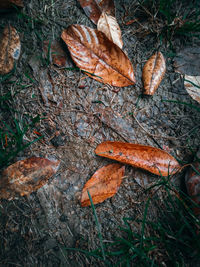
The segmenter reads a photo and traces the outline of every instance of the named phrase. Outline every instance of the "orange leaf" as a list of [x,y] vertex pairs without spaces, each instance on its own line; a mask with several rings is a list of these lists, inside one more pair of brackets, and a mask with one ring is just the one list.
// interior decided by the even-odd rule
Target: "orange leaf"
[[154,147],[137,144],[128,143],[120,142],[107,141],[98,145],[95,151],[97,155],[116,160],[123,163],[129,164],[135,167],[141,168],[150,172],[157,175],[167,176],[170,174],[174,174],[180,167],[177,161],[169,154],[163,150]]
[[98,81],[109,84],[113,86],[122,87],[135,84],[135,79],[132,65],[128,58],[122,50],[105,36],[105,34],[97,30],[81,25],[70,25],[67,29],[62,32],[62,38],[68,46],[68,48],[73,59],[77,66],[84,71],[86,71],[86,74]]
[[120,164],[114,163],[116,164],[110,164],[101,168],[101,169],[97,170],[91,178],[85,185],[82,192],[81,202],[81,206],[85,207],[91,205],[88,194],[88,190],[92,198],[94,204],[100,203],[116,194],[117,191],[121,183],[125,171],[125,167]]
[[80,3],[86,14],[91,20],[96,25],[103,11],[112,16],[115,16],[115,9],[114,0],[79,0]]
[[194,212],[195,215],[200,216],[200,174],[199,176],[200,170],[200,162],[197,161],[192,164],[192,166],[195,168],[190,167],[186,174],[185,179],[186,186],[188,194],[192,199],[193,201],[199,205],[199,207],[195,207],[193,208]]
[[0,8],[13,8],[14,6],[15,5],[19,7],[23,7],[24,6],[22,0],[0,0]]
[[0,44],[0,74],[6,74],[10,72],[13,68],[14,64],[14,60],[16,60],[19,58],[21,47],[20,39],[18,34],[15,28],[11,26],[6,26],[4,29],[2,37]]
[[142,76],[144,87],[144,94],[149,95],[153,95],[157,89],[161,82],[164,76],[166,69],[166,65],[165,60],[161,52],[157,52],[148,60],[144,66],[142,74]]
[[17,198],[20,196],[24,196],[29,194],[38,189],[47,183],[48,179],[54,174],[55,174],[59,166],[60,161],[56,160],[50,160],[43,158],[36,157],[32,157],[27,159],[19,161],[11,165],[6,169],[2,173],[0,181],[0,199],[3,198],[10,200]]

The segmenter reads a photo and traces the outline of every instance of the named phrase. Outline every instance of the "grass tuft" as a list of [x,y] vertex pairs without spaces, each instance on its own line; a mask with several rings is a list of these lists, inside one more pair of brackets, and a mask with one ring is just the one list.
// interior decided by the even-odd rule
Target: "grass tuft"
[[[99,236],[101,247],[91,251],[79,249],[72,249],[84,253],[86,257],[90,259],[92,257],[106,266],[185,266],[191,262],[197,263],[200,255],[200,220],[194,215],[193,210],[194,206],[198,206],[186,194],[173,186],[167,178],[163,183],[163,176],[161,181],[159,181],[154,187],[159,187],[159,191],[164,192],[165,197],[164,201],[160,201],[159,194],[156,194],[147,200],[144,208],[143,219],[123,218],[124,224],[116,229],[118,234],[114,239],[107,244],[102,244],[102,237],[100,234]],[[90,196],[92,208],[98,230],[99,232],[100,227],[94,205]],[[157,205],[158,212],[157,214],[157,218],[151,215],[151,205]],[[139,231],[133,230],[135,222],[142,227]]]
[[[24,140],[24,136],[34,129],[36,124],[40,121],[40,115],[34,117],[23,114],[24,119],[22,120],[16,119],[16,114],[19,114],[19,111],[15,110],[12,104],[14,103],[16,94],[18,93],[17,89],[13,94],[9,91],[5,94],[0,95],[0,108],[1,112],[0,125],[0,169],[9,165],[19,153],[25,149],[33,143],[44,137],[40,136],[32,141],[28,142]],[[0,76],[0,83],[3,85],[5,81],[7,85],[11,83],[10,78],[13,74],[13,72],[2,76]],[[31,85],[23,85],[20,83],[13,82],[15,85],[20,87],[20,90],[25,89]]]

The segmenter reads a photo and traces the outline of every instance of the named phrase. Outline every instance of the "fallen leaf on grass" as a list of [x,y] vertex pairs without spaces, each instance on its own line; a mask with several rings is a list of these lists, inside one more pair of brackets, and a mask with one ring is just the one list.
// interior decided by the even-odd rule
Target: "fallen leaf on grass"
[[81,25],[70,25],[67,29],[62,32],[62,38],[67,45],[71,55],[74,61],[79,68],[86,72],[86,74],[98,81],[109,84],[113,86],[122,87],[135,84],[135,79],[132,65],[128,58],[122,50],[105,36],[105,34],[97,30]]
[[0,8],[13,8],[14,6],[15,5],[19,7],[24,7],[23,2],[22,0],[0,0]]
[[192,164],[192,165],[188,170],[185,177],[185,181],[188,194],[191,198],[198,206],[193,208],[194,213],[196,216],[200,216],[200,162],[198,161],[197,161]]
[[0,43],[0,74],[6,74],[10,72],[13,69],[14,65],[14,61],[18,59],[20,55],[21,45],[19,36],[15,28],[11,26],[7,25],[4,29]]
[[115,9],[114,0],[79,0],[80,3],[86,14],[91,20],[96,25],[103,11],[112,16],[115,16]]
[[19,197],[20,196],[24,196],[29,194],[38,189],[47,183],[48,179],[54,174],[55,174],[59,166],[60,161],[56,160],[50,160],[43,158],[36,157],[32,157],[27,159],[19,161],[11,165],[3,171],[0,180],[0,198],[11,200]]
[[116,18],[110,15],[108,15],[104,12],[103,11],[98,21],[97,25],[97,29],[105,34],[108,38],[110,40],[120,47],[122,50],[123,44],[122,38],[121,34],[121,31],[116,19]]
[[157,89],[161,82],[164,76],[166,69],[166,65],[165,60],[161,52],[157,52],[152,56],[150,58],[146,63],[144,66],[142,73],[142,78],[144,86],[144,94],[149,95],[153,95]]
[[121,183],[125,171],[125,167],[120,164],[114,163],[115,164],[110,164],[101,168],[101,169],[97,170],[91,178],[85,185],[82,192],[81,202],[81,206],[83,207],[91,205],[88,194],[88,190],[92,198],[93,203],[95,204],[103,202],[106,199],[111,197],[116,194],[117,191]]
[[176,159],[169,154],[163,150],[154,147],[137,144],[128,143],[111,141],[107,141],[98,145],[95,151],[96,154],[100,156],[116,160],[122,163],[129,164],[135,167],[141,168],[150,172],[157,175],[163,176],[167,176],[176,173],[180,166]]
[[184,86],[190,96],[199,103],[200,103],[200,76],[193,76],[185,75],[184,80]]

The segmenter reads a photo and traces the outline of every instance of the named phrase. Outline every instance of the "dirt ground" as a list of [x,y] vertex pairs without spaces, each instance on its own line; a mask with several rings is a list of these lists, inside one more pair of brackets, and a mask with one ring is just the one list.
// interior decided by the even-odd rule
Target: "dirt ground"
[[[192,160],[192,151],[197,151],[199,144],[199,136],[200,116],[196,110],[184,105],[163,101],[164,100],[174,100],[200,106],[188,94],[184,88],[181,76],[174,71],[170,48],[165,41],[161,43],[154,33],[145,34],[146,23],[143,28],[136,23],[125,25],[123,19],[127,9],[128,13],[127,20],[135,17],[135,7],[136,1],[116,1],[116,15],[121,28],[124,48],[134,66],[136,79],[136,85],[123,88],[119,90],[95,81],[76,69],[68,70],[59,68],[51,64],[45,66],[43,51],[43,41],[59,39],[69,56],[66,67],[74,67],[66,47],[60,38],[62,30],[71,24],[76,23],[96,28],[87,17],[77,1],[73,0],[64,1],[30,0],[25,2],[24,13],[28,16],[20,17],[13,13],[1,15],[0,26],[1,31],[8,22],[16,28],[20,34],[22,46],[22,52],[12,79],[22,84],[31,84],[15,96],[14,109],[19,111],[14,115],[21,120],[27,120],[27,115],[34,116],[40,115],[41,120],[37,127],[37,131],[44,135],[43,139],[33,144],[19,155],[16,160],[22,159],[30,156],[39,156],[59,159],[61,163],[58,173],[43,187],[29,196],[12,201],[1,200],[0,205],[0,266],[72,266],[77,262],[82,266],[88,265],[87,259],[81,254],[77,253],[72,256],[63,250],[63,247],[77,247],[90,250],[96,248],[99,244],[98,234],[91,207],[81,208],[80,203],[80,198],[82,187],[97,169],[112,161],[96,156],[93,149],[104,140],[118,140],[143,144],[163,148],[181,161],[186,162]],[[137,169],[126,166],[126,176],[117,194],[112,198],[96,206],[96,211],[101,225],[102,235],[105,240],[111,240],[116,233],[117,227],[123,223],[123,217],[142,217],[144,210],[144,204],[148,194],[144,192],[144,188],[138,182],[140,177],[146,181],[156,182],[158,177]],[[141,80],[142,68],[147,59],[154,53],[160,44],[167,63],[167,71],[165,77],[154,96],[150,97],[142,96],[143,85]],[[184,42],[178,38],[173,40],[173,46],[177,52],[187,46],[199,46],[197,39]],[[24,138],[26,142],[33,140],[37,137],[33,132],[29,132]],[[14,90],[14,85],[8,85],[1,89],[3,94],[7,90]],[[152,206],[151,211],[152,215],[156,216],[157,208]],[[29,76],[35,82],[30,82]]]

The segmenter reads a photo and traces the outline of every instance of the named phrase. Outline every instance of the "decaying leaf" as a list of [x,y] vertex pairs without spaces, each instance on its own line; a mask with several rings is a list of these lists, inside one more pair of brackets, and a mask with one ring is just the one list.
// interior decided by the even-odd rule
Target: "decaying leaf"
[[122,50],[123,44],[122,38],[121,34],[121,31],[116,19],[116,18],[110,15],[108,15],[104,12],[103,11],[98,21],[97,25],[97,29],[105,34],[108,38],[110,40],[120,47]]
[[107,13],[108,15],[115,16],[115,9],[114,0],[79,0],[80,3],[86,14],[91,20],[96,25],[103,11]]
[[200,76],[193,76],[185,75],[184,80],[184,86],[190,96],[199,103],[200,103]]
[[27,159],[19,161],[11,165],[6,169],[2,173],[0,181],[0,198],[11,200],[19,197],[27,195],[38,189],[47,183],[48,179],[54,174],[55,174],[59,166],[60,161],[56,160],[50,160],[43,158],[36,157],[32,157]]
[[71,55],[74,61],[78,67],[84,71],[91,77],[98,81],[109,84],[113,86],[122,87],[135,84],[135,79],[132,65],[128,58],[122,50],[105,36],[105,34],[97,30],[81,25],[70,25],[67,29],[62,32],[62,38],[67,45]]
[[14,61],[18,59],[20,55],[21,45],[19,36],[15,28],[11,26],[7,25],[4,29],[0,43],[0,74],[6,74],[10,72],[13,69],[14,65]]
[[111,141],[107,141],[98,145],[95,151],[96,154],[100,156],[116,160],[122,163],[129,164],[135,167],[141,168],[150,172],[157,175],[166,176],[173,174],[180,168],[180,166],[174,157],[169,154],[163,150],[154,147],[137,144],[128,143]]
[[[196,204],[198,204],[199,206],[193,208],[194,212],[195,215],[200,216],[200,163],[199,161],[197,161],[192,164],[192,165],[188,170],[185,177],[185,181],[188,194]],[[198,156],[199,158],[200,154],[198,151]]]
[[125,167],[120,164],[114,163],[115,164],[110,164],[101,168],[101,169],[97,170],[91,178],[85,185],[82,192],[81,203],[83,207],[91,205],[88,193],[88,190],[92,198],[94,204],[100,203],[116,194],[117,191],[121,183],[125,171]]
[[68,67],[68,58],[60,43],[58,41],[54,40],[52,42],[46,41],[44,41],[43,45],[43,49],[45,56],[46,59],[48,59],[54,64],[59,67]]
[[166,69],[166,65],[164,57],[161,52],[158,52],[149,58],[149,59],[145,64],[142,73],[142,78],[144,86],[144,94],[149,95],[153,95],[157,89],[161,82],[164,76]]
[[23,1],[21,0],[0,0],[0,8],[13,8],[14,6],[14,5],[19,7],[23,7],[24,5],[23,6]]

